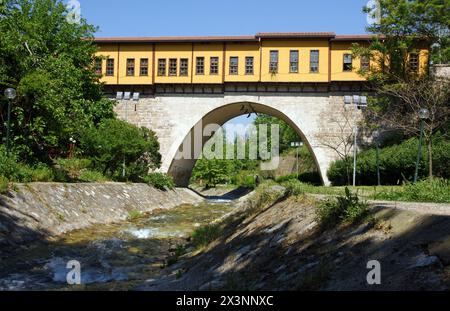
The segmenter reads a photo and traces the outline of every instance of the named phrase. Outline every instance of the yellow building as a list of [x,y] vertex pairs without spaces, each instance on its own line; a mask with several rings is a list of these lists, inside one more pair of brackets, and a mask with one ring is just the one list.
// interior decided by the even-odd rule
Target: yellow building
[[[259,33],[254,36],[204,37],[98,38],[94,39],[99,48],[98,56],[102,56],[96,65],[97,72],[102,74],[102,80],[106,85],[117,86],[180,85],[220,85],[228,83],[284,83],[288,84],[301,83],[328,84],[332,82],[360,82],[366,79],[357,73],[362,67],[371,68],[369,60],[352,57],[351,47],[354,42],[363,45],[369,44],[371,37],[367,35],[340,36],[330,32],[318,33]],[[419,72],[425,71],[428,60],[428,48],[424,46],[418,49],[418,53],[410,56],[411,67]]]

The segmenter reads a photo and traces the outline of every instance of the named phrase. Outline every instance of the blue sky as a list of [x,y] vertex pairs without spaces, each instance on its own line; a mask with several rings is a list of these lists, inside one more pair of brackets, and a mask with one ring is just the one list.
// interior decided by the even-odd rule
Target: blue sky
[[[87,19],[89,23],[99,27],[96,37],[117,36],[197,36],[220,35],[253,35],[259,32],[291,32],[330,31],[339,34],[363,34],[367,25],[366,15],[361,10],[369,0],[217,0],[128,0],[124,1],[112,0],[79,0],[82,16]],[[229,122],[247,124],[253,121],[254,117],[241,116]]]
[[81,13],[90,23],[100,27],[97,36],[125,36],[216,35],[252,35],[258,32],[291,32],[314,31],[331,31],[341,34],[354,34],[365,33],[366,17],[362,12],[362,8],[369,0],[223,0],[128,0],[124,1],[112,0],[78,0],[81,5]]

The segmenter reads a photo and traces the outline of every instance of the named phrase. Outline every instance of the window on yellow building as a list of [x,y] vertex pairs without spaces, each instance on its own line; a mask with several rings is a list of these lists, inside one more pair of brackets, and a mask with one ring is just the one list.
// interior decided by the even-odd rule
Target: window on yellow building
[[254,73],[254,57],[246,57],[246,62],[245,71],[246,75],[253,75]]
[[418,53],[410,53],[409,56],[409,70],[413,72],[417,72],[419,68],[419,57]]
[[141,58],[140,63],[140,76],[148,76],[148,59],[146,58]]
[[317,50],[311,50],[310,55],[310,72],[313,73],[318,73],[319,71],[319,51]]
[[204,66],[205,60],[204,62],[204,57],[197,57],[196,60],[196,74],[199,75],[204,75]]
[[299,52],[298,50],[291,50],[290,53],[290,73],[298,73]]
[[344,54],[343,57],[343,71],[352,71],[353,68],[352,63],[352,54]]
[[278,71],[278,51],[276,50],[272,50],[274,51],[270,51],[270,58],[269,69],[270,73],[277,73]]
[[219,72],[219,58],[217,57],[211,57],[210,60],[210,74],[213,75],[217,75]]
[[126,72],[127,76],[134,76],[135,72],[135,59],[127,59],[127,70]]
[[166,74],[166,59],[158,59],[158,76],[165,76]]
[[177,59],[169,59],[169,76],[176,76],[177,74]]
[[366,71],[369,70],[370,70],[370,57],[368,55],[365,55],[361,56],[361,69]]
[[183,58],[185,59],[180,59],[180,76],[188,76],[188,59],[187,59]]
[[96,58],[95,61],[95,66],[94,70],[96,74],[101,75],[102,73],[102,59],[100,58]]
[[230,66],[229,71],[230,75],[237,75],[238,73],[238,57],[232,56],[234,57],[230,57]]
[[106,76],[114,76],[114,59],[110,58],[108,58],[106,64]]

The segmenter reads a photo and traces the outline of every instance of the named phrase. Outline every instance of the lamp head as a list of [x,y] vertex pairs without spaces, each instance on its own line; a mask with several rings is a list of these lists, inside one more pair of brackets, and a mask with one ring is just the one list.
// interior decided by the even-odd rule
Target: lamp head
[[377,130],[372,133],[372,137],[375,139],[378,139],[380,136],[380,132]]
[[15,98],[17,94],[16,95],[16,90],[12,88],[7,88],[4,93],[5,97],[12,100],[13,99]]
[[423,108],[419,110],[419,118],[422,120],[429,119],[430,115],[430,113],[428,109],[424,108]]

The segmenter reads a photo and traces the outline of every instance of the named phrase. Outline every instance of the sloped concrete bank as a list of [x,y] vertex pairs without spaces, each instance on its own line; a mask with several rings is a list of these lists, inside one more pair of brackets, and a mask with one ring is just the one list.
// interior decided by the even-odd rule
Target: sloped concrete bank
[[106,183],[80,183],[74,184],[54,183],[15,184],[15,190],[0,196],[0,245],[13,244],[44,237],[54,236],[74,230],[85,228],[94,224],[104,224],[124,220],[134,211],[145,212],[150,212],[157,209],[169,209],[182,204],[195,204],[200,202],[204,199],[189,189],[179,188],[167,191],[158,190],[146,184]]
[[[371,216],[367,221],[360,223],[340,225],[324,231],[318,224],[315,211],[316,199],[309,197],[287,197],[249,213],[245,207],[256,200],[250,195],[240,209],[226,220],[222,235],[206,247],[187,253],[181,257],[177,263],[162,270],[160,275],[148,280],[135,289],[140,290],[333,290],[450,290],[450,215],[435,214],[433,210],[425,208],[422,213],[415,209],[396,208],[389,205],[371,205]],[[376,260],[380,265],[380,284],[369,284],[367,280],[370,270],[367,264]],[[450,212],[450,205],[446,204],[441,206]]]

